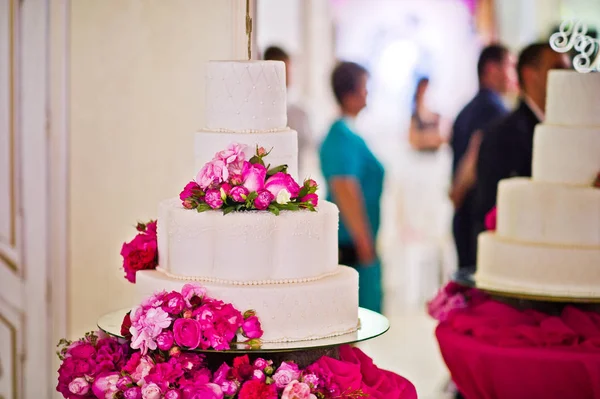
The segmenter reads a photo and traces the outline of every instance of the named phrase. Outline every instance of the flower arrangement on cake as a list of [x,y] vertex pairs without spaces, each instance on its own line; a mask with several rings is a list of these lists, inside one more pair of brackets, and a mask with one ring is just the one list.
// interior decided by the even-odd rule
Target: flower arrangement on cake
[[147,223],[138,223],[136,227],[138,233],[132,241],[123,244],[120,255],[123,257],[123,266],[125,273],[125,278],[134,284],[136,280],[136,272],[140,270],[151,270],[156,268],[158,264],[157,237],[157,228],[156,221],[151,221]]
[[[261,398],[284,399],[354,399],[362,397],[380,397],[392,391],[399,392],[400,388],[412,398],[411,384],[397,375],[377,369],[368,358],[357,349],[343,348],[343,356],[348,360],[323,357],[302,370],[296,363],[283,361],[278,365],[269,359],[257,358],[252,361],[248,355],[235,357],[232,364],[223,363],[215,370],[209,370],[204,355],[192,350],[197,348],[223,350],[228,349],[233,342],[244,342],[251,346],[259,346],[262,333],[260,321],[253,311],[240,312],[231,305],[207,296],[204,288],[196,284],[187,284],[180,291],[160,292],[147,298],[124,317],[121,331],[124,338],[109,337],[101,333],[89,333],[83,338],[74,342],[63,340],[59,343],[59,356],[62,362],[59,371],[57,390],[67,399],[97,398],[106,399],[257,399]],[[368,372],[372,386],[363,380],[362,371]],[[247,341],[237,341],[242,336]]]
[[314,211],[318,204],[317,185],[313,179],[306,179],[301,187],[287,172],[287,165],[272,166],[265,163],[265,159],[271,152],[257,146],[255,154],[247,161],[244,152],[247,146],[236,143],[230,145],[224,150],[217,152],[212,160],[205,164],[198,174],[195,180],[188,183],[180,194],[180,198],[184,207],[188,209],[195,209],[199,212],[218,209],[222,209],[224,215],[235,211],[266,210],[276,215],[282,210],[294,211],[304,209]]

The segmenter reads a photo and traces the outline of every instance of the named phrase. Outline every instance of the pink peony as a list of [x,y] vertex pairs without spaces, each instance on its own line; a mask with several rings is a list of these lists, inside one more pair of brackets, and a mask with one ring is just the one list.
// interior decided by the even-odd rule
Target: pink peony
[[206,192],[204,200],[212,209],[220,209],[223,204],[223,200],[221,196],[221,192],[218,190],[214,189],[210,189],[206,191]]
[[173,291],[166,295],[163,300],[162,309],[166,312],[174,315],[179,314],[183,311],[186,304],[184,299],[182,295],[178,292]]
[[248,338],[253,339],[262,337],[263,331],[261,328],[261,324],[259,320],[256,316],[251,316],[245,320],[242,324],[242,328],[244,335]]
[[287,385],[283,391],[281,399],[316,399],[316,396],[311,394],[309,385],[298,381],[294,380]]
[[123,392],[124,399],[142,399],[142,389],[137,386],[126,389]]
[[243,186],[247,188],[249,192],[257,192],[263,189],[265,184],[265,180],[267,171],[264,165],[258,164],[252,164],[248,162],[244,162],[244,166],[242,174]]
[[243,186],[236,186],[231,189],[230,194],[229,194],[234,201],[240,203],[244,203],[249,192],[247,188]]
[[288,173],[278,172],[266,180],[264,188],[273,194],[276,198],[283,189],[290,193],[290,198],[296,198],[300,191],[300,187]]
[[275,197],[272,193],[266,190],[260,190],[257,197],[254,201],[254,204],[255,208],[259,210],[263,210],[267,209]]
[[282,362],[281,364],[273,376],[277,388],[281,389],[286,387],[290,383],[300,377],[300,372],[298,367],[295,363],[290,363]]
[[192,284],[187,284],[183,286],[181,293],[188,307],[192,307],[191,301],[195,298],[201,299],[206,295],[206,291],[201,285],[194,283],[190,283]]
[[90,388],[90,385],[86,379],[82,377],[78,377],[71,381],[68,386],[69,391],[73,394],[83,396],[87,394]]
[[209,162],[205,164],[196,177],[196,181],[203,190],[210,188],[214,188],[221,183],[228,180],[229,174],[226,164],[222,160],[214,159]]
[[252,380],[246,382],[242,385],[238,395],[239,399],[278,399],[277,388],[272,384],[267,384],[263,382],[256,380]]
[[484,222],[486,230],[490,231],[494,231],[496,230],[497,218],[497,209],[498,208],[494,207],[485,215],[485,218]]
[[237,392],[239,388],[238,382],[230,380],[228,380],[223,382],[220,386],[221,389],[224,395],[231,396],[235,395]]
[[154,362],[151,358],[147,356],[142,356],[138,351],[132,355],[132,357],[125,367],[124,370],[130,373],[132,380],[139,385],[143,384],[145,379],[148,375],[154,366]]
[[160,388],[154,383],[149,383],[151,384],[147,384],[142,387],[142,398],[145,399],[158,399],[162,398],[162,394]]
[[100,399],[113,399],[114,394],[118,392],[117,383],[120,377],[118,372],[111,372],[109,373],[103,373],[97,376],[92,386],[92,390],[95,396]]
[[164,396],[165,399],[181,399],[182,397],[180,390],[172,389],[168,391],[167,391]]
[[162,350],[163,351],[168,351],[173,347],[174,339],[173,333],[171,331],[167,330],[162,333],[156,338],[158,349]]
[[244,166],[245,156],[244,152],[247,147],[246,145],[236,143],[232,143],[224,150],[217,153],[214,158],[216,160],[222,161],[226,166],[228,170],[229,174],[241,174]]
[[268,361],[262,358],[257,358],[254,362],[254,367],[261,370],[265,370],[264,369],[272,364],[272,361]]
[[179,346],[185,347],[189,349],[194,349],[198,347],[200,343],[201,334],[201,330],[200,323],[193,319],[177,319],[174,324],[173,328],[174,336],[175,340]]
[[320,381],[318,376],[312,373],[309,373],[302,376],[302,382],[304,382],[307,384],[308,384],[313,387],[318,387]]
[[132,336],[130,345],[132,349],[140,349],[142,354],[146,354],[148,350],[155,350],[157,347],[156,338],[162,331],[170,326],[172,319],[167,313],[160,308],[150,308],[142,314],[139,320],[133,321],[130,330]]
[[301,198],[300,201],[301,202],[307,202],[311,204],[315,207],[318,205],[318,195],[315,193],[309,193]]

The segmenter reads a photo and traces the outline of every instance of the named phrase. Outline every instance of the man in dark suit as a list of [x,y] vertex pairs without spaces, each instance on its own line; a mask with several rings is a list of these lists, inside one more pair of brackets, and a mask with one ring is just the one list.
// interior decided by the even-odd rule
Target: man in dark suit
[[504,119],[483,132],[483,137],[478,153],[476,172],[476,183],[474,204],[475,236],[484,230],[484,223],[485,215],[496,205],[497,186],[500,180],[515,176],[531,177],[534,128],[539,123],[543,122],[544,116],[548,72],[552,69],[564,69],[569,67],[569,61],[566,55],[554,52],[547,43],[538,43],[527,46],[520,54],[517,66],[517,70],[521,92],[519,106]]
[[458,264],[460,268],[474,266],[476,256],[475,247],[471,237],[474,226],[472,217],[473,213],[473,183],[455,179],[461,175],[459,167],[468,150],[471,139],[479,135],[479,131],[508,113],[501,96],[509,90],[514,79],[514,60],[509,51],[502,45],[494,44],[483,49],[480,55],[477,67],[480,88],[477,94],[463,109],[458,115],[454,123],[450,142],[453,152],[452,172],[454,180],[450,195],[455,211],[453,222],[453,232],[458,258]]

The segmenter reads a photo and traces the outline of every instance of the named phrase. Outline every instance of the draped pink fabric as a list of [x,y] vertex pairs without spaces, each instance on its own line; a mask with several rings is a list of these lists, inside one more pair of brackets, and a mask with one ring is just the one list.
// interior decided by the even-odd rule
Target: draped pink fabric
[[570,306],[565,307],[561,314],[556,316],[530,310],[521,311],[505,304],[490,300],[482,304],[466,310],[455,313],[437,327],[436,334],[442,355],[455,383],[467,399],[529,399],[533,398],[554,399],[576,398],[581,399],[600,399],[600,314],[581,310]]
[[371,398],[376,399],[417,399],[416,390],[412,383],[403,377],[389,371],[380,369],[374,365],[373,360],[370,358],[359,349],[345,345],[340,348],[340,360],[336,360],[332,358],[326,357],[321,358],[318,362],[321,367],[330,371],[334,376],[334,380],[341,386],[348,387],[354,389],[360,389]]

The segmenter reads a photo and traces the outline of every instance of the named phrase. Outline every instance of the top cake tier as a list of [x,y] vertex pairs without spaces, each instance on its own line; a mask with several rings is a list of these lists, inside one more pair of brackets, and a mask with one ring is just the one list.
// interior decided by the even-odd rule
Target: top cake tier
[[590,127],[600,127],[600,73],[579,73],[575,71],[567,70],[553,70],[549,72],[548,88],[546,106],[546,117],[545,124],[552,125]]
[[260,132],[280,130],[287,127],[286,85],[285,70],[285,63],[278,61],[209,61],[207,65],[206,78],[206,127],[212,130],[217,130],[243,132]]

